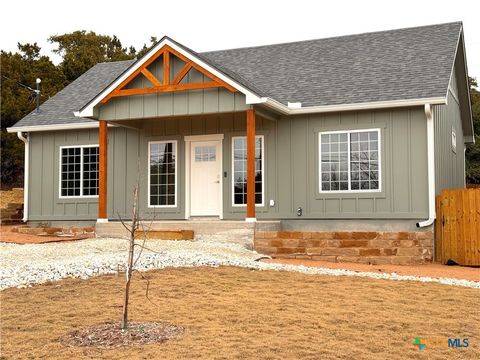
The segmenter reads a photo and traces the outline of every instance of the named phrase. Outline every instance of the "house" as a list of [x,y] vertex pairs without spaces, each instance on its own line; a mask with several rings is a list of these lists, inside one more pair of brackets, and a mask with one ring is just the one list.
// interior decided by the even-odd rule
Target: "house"
[[[261,251],[310,256],[307,248],[327,246],[346,248],[351,251],[318,251],[320,257],[397,255],[423,261],[431,258],[436,196],[443,188],[464,188],[465,144],[474,142],[462,22],[444,24],[307,41],[198,53],[167,37],[162,38],[139,60],[99,63],[8,130],[17,133],[26,147],[25,221],[36,223],[96,222],[99,233],[118,226],[118,216],[128,218],[131,212],[132,190],[139,175],[140,187],[139,207],[143,217],[159,220],[185,220],[205,217],[249,222],[257,229],[256,245]],[[402,243],[416,248],[399,251]],[[295,239],[292,249],[285,241]],[[283,230],[275,233],[263,231],[270,229]]]

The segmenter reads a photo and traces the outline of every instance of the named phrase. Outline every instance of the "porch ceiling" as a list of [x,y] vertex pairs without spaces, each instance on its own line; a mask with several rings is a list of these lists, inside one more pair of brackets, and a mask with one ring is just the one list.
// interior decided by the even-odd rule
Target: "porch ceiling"
[[[178,122],[190,120],[194,121],[209,120],[214,120],[223,121],[230,120],[244,122],[246,121],[246,111],[242,111],[226,112],[205,114],[187,115],[178,115],[158,117],[142,118],[119,120],[110,120],[108,123],[115,126],[139,130],[143,129],[153,122],[158,121],[163,121],[167,120],[178,121]],[[265,111],[258,111],[256,116],[259,120],[275,121],[278,119]]]

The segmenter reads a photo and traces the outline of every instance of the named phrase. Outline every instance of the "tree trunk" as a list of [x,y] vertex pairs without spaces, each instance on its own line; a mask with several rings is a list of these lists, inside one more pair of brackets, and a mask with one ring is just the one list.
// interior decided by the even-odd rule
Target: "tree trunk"
[[126,272],[126,278],[124,299],[123,312],[121,327],[125,331],[128,327],[128,310],[129,296],[130,284],[132,276],[133,268],[134,251],[135,241],[135,233],[138,226],[138,214],[137,210],[138,190],[138,184],[134,190],[134,197],[132,213],[132,222],[130,232],[129,247],[129,251]]

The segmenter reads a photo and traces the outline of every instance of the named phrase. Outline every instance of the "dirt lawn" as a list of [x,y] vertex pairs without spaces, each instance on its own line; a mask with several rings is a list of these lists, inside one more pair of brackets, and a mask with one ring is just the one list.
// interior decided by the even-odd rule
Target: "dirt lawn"
[[[480,290],[436,284],[365,279],[356,277],[313,276],[290,272],[257,271],[231,267],[158,270],[146,273],[150,280],[150,302],[144,298],[145,283],[138,279],[134,281],[131,313],[131,321],[164,321],[184,326],[187,332],[182,337],[165,343],[112,350],[97,348],[75,348],[63,346],[57,339],[75,329],[119,319],[121,312],[121,297],[123,276],[105,276],[84,280],[72,279],[26,289],[8,289],[1,292],[1,333],[2,359],[33,358],[63,359],[74,358],[184,359],[189,358],[214,359],[381,359],[429,358],[444,359],[452,358],[480,359]],[[428,348],[421,351],[411,343],[417,336],[446,342],[449,337],[469,337],[470,346],[466,349]]]
[[66,242],[86,239],[94,237],[94,234],[85,234],[74,236],[65,237],[55,236],[42,236],[29,234],[19,233],[11,230],[20,225],[0,225],[0,242],[14,243],[21,244],[40,244],[52,242]]

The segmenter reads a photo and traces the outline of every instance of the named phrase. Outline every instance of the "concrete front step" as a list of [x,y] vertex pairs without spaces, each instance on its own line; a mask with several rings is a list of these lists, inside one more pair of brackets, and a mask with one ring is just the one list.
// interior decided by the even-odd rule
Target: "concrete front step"
[[[241,244],[250,247],[252,247],[255,228],[261,228],[270,231],[277,231],[281,229],[280,221],[263,221],[255,223],[251,223],[243,221],[219,220],[179,220],[177,221],[160,221],[150,222],[146,221],[143,223],[146,231],[150,230],[155,231],[192,230],[194,233],[195,240],[211,240],[222,241]],[[120,222],[116,221],[112,221],[107,223],[97,223],[95,229],[97,237],[128,237],[128,233]]]

